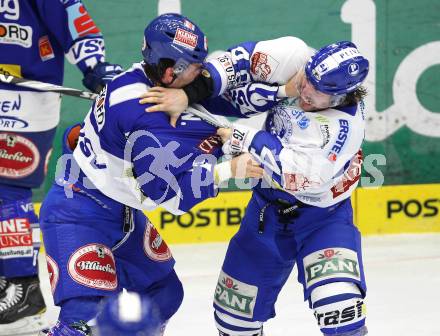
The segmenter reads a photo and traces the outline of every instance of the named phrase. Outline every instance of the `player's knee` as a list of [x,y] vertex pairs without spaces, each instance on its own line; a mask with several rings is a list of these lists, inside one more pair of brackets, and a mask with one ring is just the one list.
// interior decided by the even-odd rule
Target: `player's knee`
[[257,321],[248,321],[236,317],[232,317],[231,315],[215,310],[214,314],[215,322],[221,336],[262,336],[263,334],[262,330],[263,322]]
[[59,305],[61,309],[60,311],[59,320],[68,325],[82,321],[87,321],[91,320],[96,317],[102,297],[100,296],[85,296],[83,297],[76,297],[72,298],[62,301]]
[[168,276],[161,280],[157,282],[147,290],[144,294],[148,296],[156,305],[159,309],[162,320],[165,322],[175,314],[180,306],[183,300],[184,293],[182,284],[174,270],[168,275]]
[[365,314],[363,295],[356,284],[348,282],[333,282],[314,288],[310,297],[310,301],[317,323],[324,335],[347,335],[359,336],[366,335],[366,328],[364,328],[366,315]]

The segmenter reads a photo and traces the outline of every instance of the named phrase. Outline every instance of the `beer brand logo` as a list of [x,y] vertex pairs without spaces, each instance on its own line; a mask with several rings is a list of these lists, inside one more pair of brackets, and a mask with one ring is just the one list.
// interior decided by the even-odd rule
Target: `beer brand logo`
[[48,255],[46,253],[46,258],[47,266],[49,277],[51,288],[52,293],[54,293],[59,279],[59,269],[57,264],[54,259],[53,259]]
[[148,222],[145,230],[144,239],[144,250],[147,256],[151,259],[157,261],[167,261],[172,258],[172,254],[169,248],[156,229],[151,222]]
[[356,251],[351,250],[344,248],[328,248],[330,249],[320,250],[308,255],[304,259],[304,272],[306,276],[306,284],[307,288],[318,282],[332,278],[351,278],[360,281],[360,275],[358,259]]
[[17,178],[21,178],[31,175],[37,168],[40,161],[40,155],[37,147],[31,140],[17,134],[3,133],[0,136],[0,177]]
[[216,287],[214,299],[216,304],[225,310],[236,315],[251,318],[253,317],[254,308],[258,291],[258,287],[241,282],[231,277],[222,271],[220,274],[219,280]]
[[90,244],[80,248],[73,253],[68,262],[68,268],[69,274],[73,280],[88,287],[105,290],[113,290],[117,288],[117,279],[115,261],[111,250],[104,245]]

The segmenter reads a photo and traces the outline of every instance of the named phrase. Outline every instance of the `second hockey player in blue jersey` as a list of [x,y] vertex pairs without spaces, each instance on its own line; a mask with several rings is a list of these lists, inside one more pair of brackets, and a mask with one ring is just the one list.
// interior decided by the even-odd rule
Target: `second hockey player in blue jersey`
[[[153,20],[144,31],[143,62],[134,65],[106,86],[92,106],[82,125],[74,127],[66,132],[64,143],[65,153],[73,152],[64,163],[66,168],[48,193],[41,210],[41,226],[45,242],[54,300],[61,309],[58,323],[44,335],[90,335],[90,329],[85,322],[96,316],[102,297],[116,294],[124,288],[138,293],[158,308],[159,315],[151,327],[164,326],[181,304],[183,293],[182,286],[173,268],[174,260],[165,242],[141,210],[151,210],[160,205],[178,215],[205,199],[217,195],[217,185],[225,178],[217,158],[222,155],[221,142],[214,127],[189,114],[171,120],[165,113],[148,114],[138,102],[140,94],[155,85],[182,87],[194,79],[200,72],[201,64],[207,53],[207,43],[204,33],[188,18],[175,14],[164,14]],[[249,170],[243,177],[261,177],[262,169],[250,161]]]

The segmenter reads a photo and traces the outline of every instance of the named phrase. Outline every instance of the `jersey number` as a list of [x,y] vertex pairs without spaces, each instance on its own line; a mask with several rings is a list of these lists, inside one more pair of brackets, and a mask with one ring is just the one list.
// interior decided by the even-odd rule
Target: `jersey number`
[[98,163],[97,160],[97,156],[93,150],[92,144],[90,140],[90,139],[87,138],[83,132],[80,132],[79,137],[79,145],[82,152],[84,156],[91,159],[91,164],[94,169],[103,169],[107,168],[106,164],[104,163]]

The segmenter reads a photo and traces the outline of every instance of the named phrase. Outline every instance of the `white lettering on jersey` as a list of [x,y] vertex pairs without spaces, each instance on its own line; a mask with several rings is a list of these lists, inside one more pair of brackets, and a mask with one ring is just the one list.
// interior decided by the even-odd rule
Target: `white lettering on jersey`
[[32,35],[33,31],[31,26],[22,26],[18,24],[14,23],[0,23],[0,43],[7,44],[12,44],[27,48],[30,48],[32,45]]
[[104,41],[102,38],[95,38],[91,39],[87,39],[81,40],[77,42],[71,47],[66,55],[66,57],[71,64],[76,64],[86,59],[94,56],[99,55],[105,56],[105,52]]
[[4,17],[7,19],[12,20],[18,20],[19,18],[19,14],[20,10],[19,7],[19,0],[0,0],[0,14],[4,13]]

